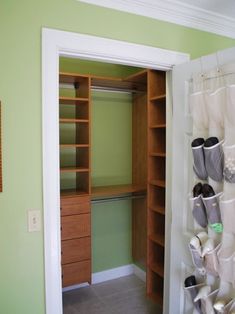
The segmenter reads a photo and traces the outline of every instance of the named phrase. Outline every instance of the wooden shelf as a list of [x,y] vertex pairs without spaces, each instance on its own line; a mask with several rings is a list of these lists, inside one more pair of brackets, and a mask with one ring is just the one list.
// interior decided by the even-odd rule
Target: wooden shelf
[[165,246],[165,239],[164,235],[160,234],[151,234],[150,236],[149,234],[149,239],[154,242],[163,247]]
[[122,185],[106,186],[102,186],[92,187],[91,190],[91,197],[92,199],[100,197],[108,197],[119,196],[124,194],[135,193],[142,193],[146,192],[146,186],[144,186],[128,184],[129,185]]
[[89,145],[90,144],[60,144],[60,148],[83,148],[87,147],[88,149]]
[[136,82],[141,83],[147,85],[147,70],[144,70],[140,71],[127,77],[124,79],[122,80],[129,82]]
[[60,118],[59,121],[61,123],[87,123],[90,121],[87,119],[76,119],[64,118]]
[[59,81],[60,83],[71,84],[80,83],[82,81],[90,79],[88,75],[81,75],[76,73],[60,72],[59,75]]
[[150,156],[157,157],[166,157],[166,153],[164,152],[152,152],[151,151]]
[[165,123],[163,124],[159,124],[151,125],[150,128],[166,128],[166,124]]
[[166,94],[161,94],[163,95],[159,95],[151,97],[150,96],[150,101],[156,101],[161,100],[161,101],[166,99]]
[[68,97],[60,96],[59,99],[59,103],[62,104],[69,105],[73,105],[86,104],[89,100],[88,98],[76,97]]
[[61,190],[60,193],[61,197],[65,197],[78,196],[83,196],[88,195],[90,194],[86,191],[75,189],[64,189],[66,190]]
[[88,172],[89,170],[89,168],[79,167],[62,167],[64,168],[60,168],[60,172]]
[[155,185],[156,186],[165,188],[165,180],[152,180],[149,182],[151,185]]
[[151,263],[149,266],[149,267],[153,272],[157,274],[163,278],[164,278],[164,265],[160,264],[161,263],[153,262],[155,263]]
[[160,214],[163,215],[165,215],[165,207],[163,206],[156,206],[152,207],[149,207],[150,210]]

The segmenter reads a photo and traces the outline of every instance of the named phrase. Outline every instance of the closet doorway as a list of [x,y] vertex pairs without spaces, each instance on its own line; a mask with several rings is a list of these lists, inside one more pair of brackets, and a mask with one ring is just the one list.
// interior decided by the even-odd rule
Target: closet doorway
[[[59,121],[58,94],[59,56],[81,57],[88,60],[93,60],[110,62],[119,64],[121,63],[132,66],[136,66],[161,70],[170,70],[174,64],[184,62],[188,60],[187,55],[149,47],[95,37],[44,29],[43,32],[43,105],[43,161],[44,179],[43,183],[44,199],[44,203],[45,269],[46,293],[46,303],[47,313],[62,313],[61,293],[60,242],[60,213],[59,209],[60,205],[59,177]],[[166,228],[168,232],[165,236],[165,243],[167,243],[165,254],[165,259],[169,253],[169,239],[170,228],[168,227],[169,219],[166,211]],[[165,299],[164,309],[167,313],[168,302]],[[167,279],[164,285],[164,290],[168,292]],[[169,273],[167,263],[165,266],[165,272]],[[170,75],[167,80],[170,85]],[[111,50],[106,48],[111,46]],[[155,177],[151,179],[155,182]],[[165,200],[169,201],[168,196]]]

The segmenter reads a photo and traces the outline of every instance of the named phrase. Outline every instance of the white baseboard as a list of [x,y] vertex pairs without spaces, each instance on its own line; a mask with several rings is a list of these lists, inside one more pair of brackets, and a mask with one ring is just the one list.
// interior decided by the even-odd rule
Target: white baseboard
[[119,278],[121,277],[130,275],[134,273],[133,264],[128,264],[130,265],[127,265],[99,272],[95,273],[92,274],[92,284],[95,284],[110,280]]
[[133,267],[134,274],[140,279],[144,282],[146,283],[146,272],[134,264]]
[[[98,272],[92,274],[92,284],[96,284],[110,280],[119,278],[133,274],[134,274],[143,281],[146,282],[146,273],[142,269],[137,266],[133,264],[128,264],[130,265],[126,265],[111,269],[109,269],[104,271]],[[83,283],[81,284],[75,285],[63,288],[62,291],[64,292],[88,286],[90,285],[87,283]]]

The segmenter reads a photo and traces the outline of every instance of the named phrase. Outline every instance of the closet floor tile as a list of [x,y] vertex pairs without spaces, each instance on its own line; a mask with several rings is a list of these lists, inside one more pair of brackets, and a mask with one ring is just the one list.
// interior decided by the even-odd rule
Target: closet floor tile
[[161,314],[162,310],[150,300],[146,298],[146,293],[145,284],[138,278],[134,275],[131,275],[102,283],[66,292],[63,295],[63,307],[64,311],[63,314]]

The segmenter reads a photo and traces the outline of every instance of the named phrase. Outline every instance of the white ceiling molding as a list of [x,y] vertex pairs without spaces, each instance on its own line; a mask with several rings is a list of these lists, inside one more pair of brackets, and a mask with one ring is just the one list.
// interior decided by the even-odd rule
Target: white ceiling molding
[[83,2],[96,5],[140,15],[176,24],[209,32],[228,37],[235,39],[235,18],[233,18],[194,6],[175,0],[105,0],[76,0]]

